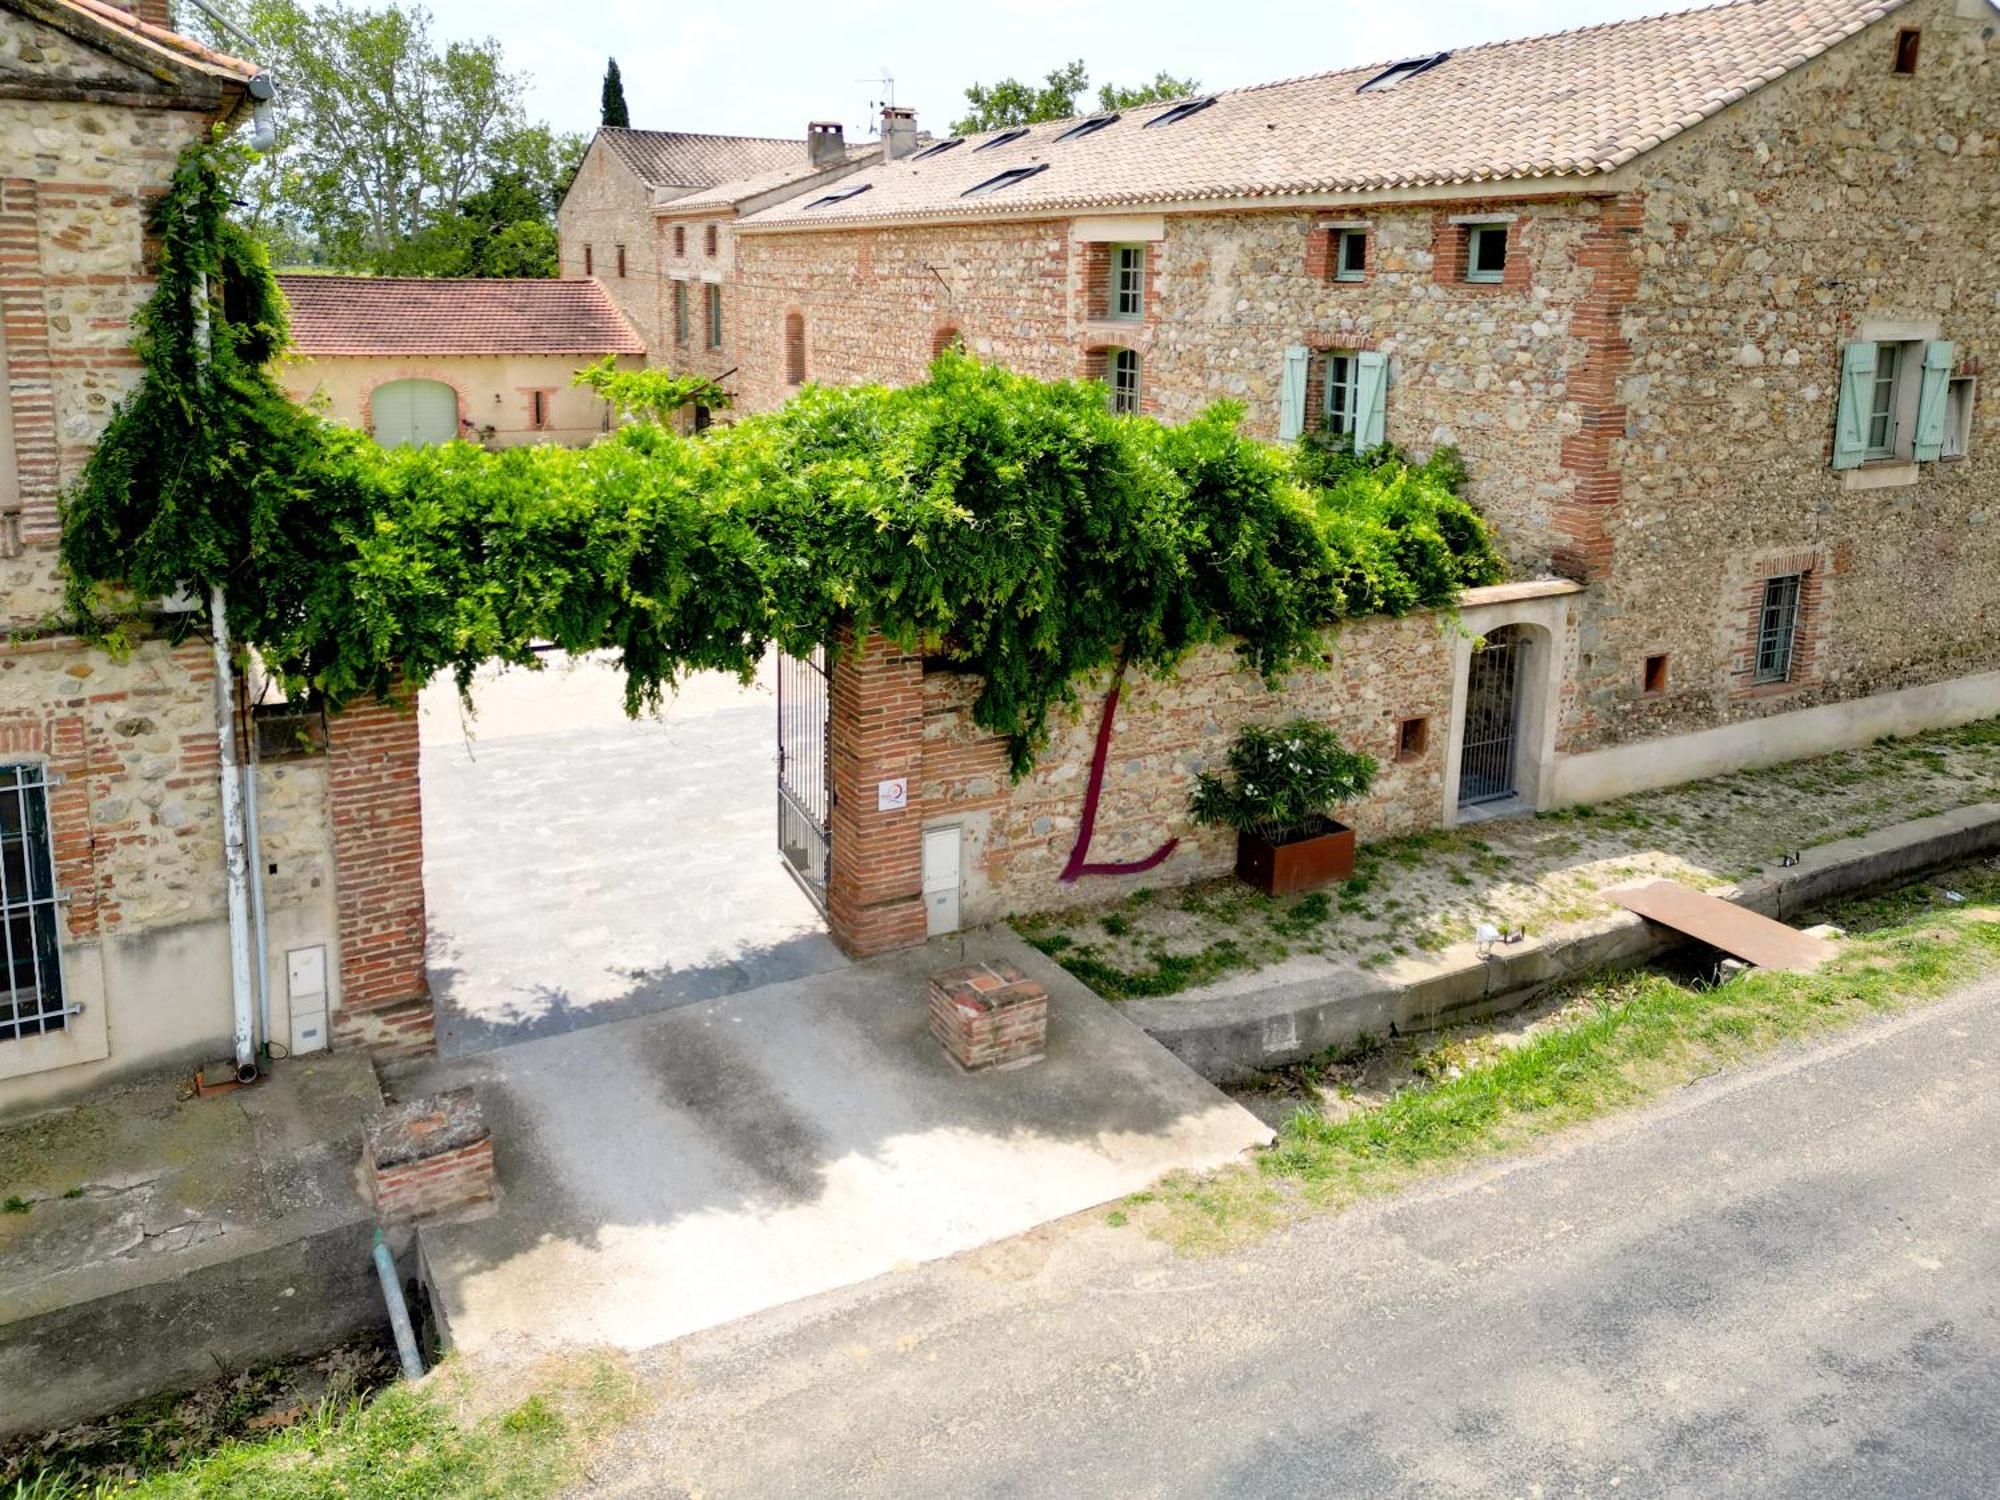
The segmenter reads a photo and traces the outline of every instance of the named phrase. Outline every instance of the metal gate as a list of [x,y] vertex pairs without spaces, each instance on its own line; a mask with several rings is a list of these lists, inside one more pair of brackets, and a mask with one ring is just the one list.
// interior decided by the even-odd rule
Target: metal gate
[[1528,643],[1508,631],[1500,631],[1472,654],[1469,666],[1466,705],[1459,774],[1459,806],[1468,806],[1501,800],[1516,794],[1517,685]]
[[777,662],[777,820],[779,849],[788,869],[814,903],[824,912],[830,855],[829,682],[825,647],[802,659],[780,653]]

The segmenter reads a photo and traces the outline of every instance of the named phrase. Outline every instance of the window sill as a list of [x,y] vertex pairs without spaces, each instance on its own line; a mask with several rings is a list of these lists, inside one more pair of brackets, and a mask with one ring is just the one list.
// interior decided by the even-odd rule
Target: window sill
[[1899,459],[1872,460],[1855,467],[1841,471],[1843,491],[1854,492],[1914,486],[1920,479],[1919,467],[1914,461]]

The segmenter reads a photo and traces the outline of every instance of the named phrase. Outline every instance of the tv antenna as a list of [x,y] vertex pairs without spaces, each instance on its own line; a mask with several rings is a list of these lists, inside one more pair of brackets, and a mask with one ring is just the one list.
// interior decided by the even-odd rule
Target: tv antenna
[[855,81],[875,84],[886,97],[881,99],[872,99],[867,103],[871,130],[880,118],[880,110],[884,107],[894,107],[896,103],[895,91],[896,81],[892,73],[884,66],[879,77],[866,78]]

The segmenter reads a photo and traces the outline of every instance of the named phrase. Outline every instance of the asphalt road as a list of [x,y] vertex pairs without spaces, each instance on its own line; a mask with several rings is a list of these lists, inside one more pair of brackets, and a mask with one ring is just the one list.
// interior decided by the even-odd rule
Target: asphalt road
[[628,1496],[1589,1496],[1984,1497],[2000,1490],[2000,984],[1680,1091],[1667,1102],[1567,1136],[1514,1161],[1287,1232],[1225,1257],[1184,1259],[1096,1216],[735,1325],[661,1350],[642,1370],[664,1393],[652,1414],[610,1446],[584,1494]]

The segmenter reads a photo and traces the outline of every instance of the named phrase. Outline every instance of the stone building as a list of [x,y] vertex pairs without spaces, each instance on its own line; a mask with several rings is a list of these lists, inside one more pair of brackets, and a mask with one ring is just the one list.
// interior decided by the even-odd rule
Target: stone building
[[615,417],[606,401],[572,383],[578,370],[610,354],[621,368],[643,368],[646,347],[600,283],[593,279],[448,280],[285,274],[278,279],[291,306],[294,352],[280,372],[288,394],[389,445],[444,442],[458,436],[496,448],[543,441],[584,447],[610,428]]
[[[215,1059],[231,1051],[233,1016],[219,772],[218,696],[210,645],[162,600],[143,610],[131,651],[116,656],[62,633],[58,498],[78,476],[115,403],[137,377],[130,318],[152,289],[147,216],[187,142],[243,113],[254,68],[171,33],[157,3],[131,15],[99,0],[0,0],[0,448],[0,900],[0,1112],[40,1103],[141,1067]],[[330,720],[280,712],[230,726],[245,746],[261,740],[269,753],[250,778],[259,815],[270,1038],[281,1050],[310,1051],[337,1037],[392,1055],[428,1048],[432,1020],[424,973],[414,718],[372,705]]]
[[[1115,406],[1182,420],[1219,398],[1242,402],[1248,432],[1278,440],[1320,429],[1418,452],[1456,443],[1519,579],[1552,581],[1479,616],[1488,649],[1426,651],[1411,672],[1377,675],[1373,725],[1357,742],[1394,767],[1384,794],[1400,805],[1419,782],[1428,802],[1389,821],[1443,823],[1583,801],[2000,712],[1995,381],[1981,378],[2000,338],[2000,42],[1989,0],[1740,0],[1730,5],[1451,52],[1076,120],[948,140],[742,217],[735,230],[736,380],[745,409],[778,405],[799,382],[913,381],[947,342],[1040,377],[1099,376]],[[1135,847],[1164,838],[1202,750],[1191,730],[1159,736],[1129,793]],[[927,774],[915,820],[981,837],[965,801],[1032,799],[981,767],[964,781]],[[1214,681],[1198,671],[1177,684],[1135,684],[1129,709],[1217,725]],[[927,750],[955,736],[942,683],[928,679]],[[1008,823],[1066,850],[1073,810]],[[1341,643],[1349,673],[1380,633],[1364,625]],[[1285,711],[1250,694],[1218,726]],[[1034,778],[1078,784],[1059,749]]]
[[735,181],[795,169],[805,161],[809,143],[796,139],[762,138],[600,127],[570,183],[558,211],[559,273],[564,278],[597,278],[649,348],[663,348],[659,286],[661,252],[651,214],[654,206]]

